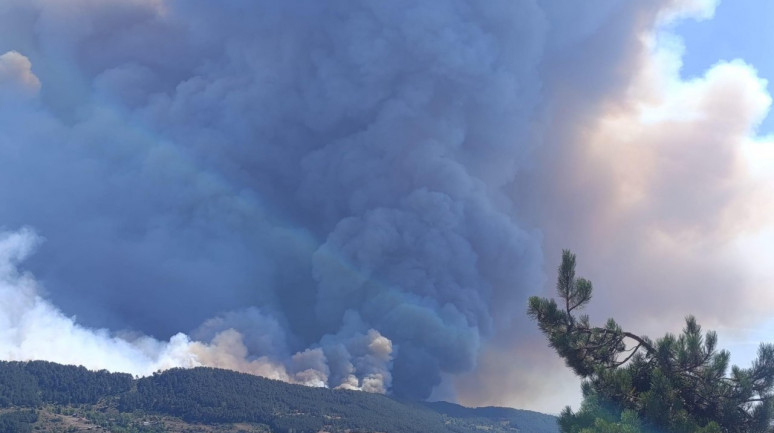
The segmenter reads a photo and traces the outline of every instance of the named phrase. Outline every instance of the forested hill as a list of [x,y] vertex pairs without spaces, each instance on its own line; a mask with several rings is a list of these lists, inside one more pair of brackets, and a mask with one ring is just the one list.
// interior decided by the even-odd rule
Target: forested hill
[[[51,414],[69,414],[84,420],[80,426],[73,424],[61,431],[80,431],[91,421],[105,432],[215,431],[212,426],[221,426],[224,430],[276,432],[366,432],[471,433],[475,432],[558,433],[555,417],[534,412],[500,408],[471,409],[448,403],[417,403],[400,401],[386,396],[362,392],[304,387],[231,371],[208,368],[175,369],[137,380],[126,374],[90,371],[82,367],[66,366],[48,362],[33,361],[29,362],[0,362],[0,431],[52,431],[52,427],[39,425],[57,417]],[[37,417],[38,411],[47,416]]]
[[557,432],[557,418],[553,416],[538,412],[532,411],[501,407],[488,407],[470,408],[448,402],[441,401],[424,403],[428,407],[437,412],[453,418],[472,420],[505,420],[509,421],[511,425],[524,432]]

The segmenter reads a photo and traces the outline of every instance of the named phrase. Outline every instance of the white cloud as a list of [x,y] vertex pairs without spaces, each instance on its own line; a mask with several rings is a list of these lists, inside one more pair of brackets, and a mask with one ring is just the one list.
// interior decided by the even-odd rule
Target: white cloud
[[38,78],[32,71],[32,66],[30,60],[23,55],[15,51],[10,51],[0,55],[0,97],[11,95],[23,96],[28,98],[37,95],[40,89],[41,84]]

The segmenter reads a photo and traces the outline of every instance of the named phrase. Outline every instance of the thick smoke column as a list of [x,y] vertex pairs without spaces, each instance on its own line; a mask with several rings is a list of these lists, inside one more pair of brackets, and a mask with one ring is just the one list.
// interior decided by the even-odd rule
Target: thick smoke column
[[[751,69],[737,63],[720,67],[689,87],[679,79],[679,56],[664,48],[655,31],[680,16],[710,15],[715,2],[700,0],[598,0],[575,4],[546,1],[346,1],[4,0],[0,5],[0,213],[5,295],[18,310],[0,311],[9,336],[0,349],[7,359],[47,358],[142,374],[171,366],[214,365],[315,386],[341,387],[425,398],[445,377],[456,384],[466,402],[509,403],[510,394],[535,396],[541,386],[517,378],[549,376],[534,325],[523,323],[525,298],[543,287],[561,248],[572,247],[584,260],[607,309],[639,292],[655,303],[676,285],[690,298],[705,287],[717,292],[744,273],[725,253],[738,230],[730,222],[765,193],[743,194],[752,184],[735,143],[745,140],[771,103]],[[38,350],[37,343],[55,333],[71,347],[83,347],[66,360]],[[680,211],[687,195],[697,199],[696,213]],[[723,101],[739,101],[732,117],[723,111]],[[704,166],[692,164],[695,155],[714,155]],[[707,261],[694,261],[695,252],[714,250]],[[690,303],[684,299],[671,314],[681,317]],[[688,111],[697,115],[689,121],[669,115]],[[716,311],[710,295],[699,309]],[[725,215],[696,225],[702,214]],[[704,101],[702,106],[685,106],[684,100]],[[647,322],[647,310],[630,320]],[[685,141],[710,144],[685,148]]]
[[[301,2],[107,1],[5,1],[0,12],[0,35],[4,82],[0,124],[0,184],[15,186],[0,188],[0,221],[11,229],[29,224],[46,239],[25,266],[39,278],[50,300],[87,326],[121,329],[124,337],[147,334],[163,340],[180,331],[192,330],[184,352],[196,363],[234,368],[297,382],[426,397],[445,373],[461,373],[475,367],[481,341],[522,313],[524,295],[541,284],[539,234],[511,217],[514,204],[502,191],[527,160],[535,145],[529,123],[539,103],[540,82],[537,70],[545,28],[542,9],[533,2]],[[170,344],[142,336],[167,351]]]

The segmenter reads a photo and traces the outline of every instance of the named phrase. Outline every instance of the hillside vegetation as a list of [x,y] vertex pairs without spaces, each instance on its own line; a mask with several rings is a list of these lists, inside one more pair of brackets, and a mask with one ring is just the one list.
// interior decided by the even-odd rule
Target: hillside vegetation
[[174,369],[136,380],[127,374],[90,371],[84,368],[39,361],[26,362],[0,362],[0,432],[23,432],[44,431],[76,432],[80,431],[129,433],[242,431],[247,432],[326,432],[507,433],[554,433],[558,431],[555,417],[534,412],[500,408],[471,409],[449,403],[421,403],[401,401],[382,395],[353,391],[303,387],[231,371],[210,368]]

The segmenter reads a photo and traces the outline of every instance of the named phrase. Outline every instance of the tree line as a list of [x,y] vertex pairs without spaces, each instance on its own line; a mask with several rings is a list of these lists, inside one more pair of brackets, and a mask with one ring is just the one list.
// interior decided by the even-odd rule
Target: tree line
[[[545,419],[550,417],[517,411],[467,410],[456,405],[442,406],[397,400],[391,397],[367,392],[305,387],[236,372],[211,368],[173,369],[137,379],[127,374],[88,370],[83,367],[67,366],[45,361],[13,362],[0,362],[0,408],[30,408],[34,410],[0,417],[0,432],[27,432],[35,409],[53,404],[55,413],[77,411],[96,423],[118,432],[137,430],[135,420],[153,414],[177,417],[189,423],[223,424],[248,422],[264,425],[273,432],[284,433],[369,431],[419,433],[479,433],[483,429],[491,433],[515,433],[520,432],[553,433],[557,430]],[[129,419],[120,414],[132,414]],[[149,427],[141,431],[156,431]]]

